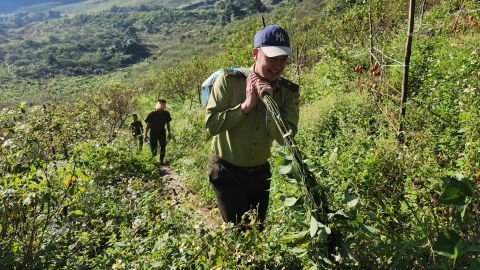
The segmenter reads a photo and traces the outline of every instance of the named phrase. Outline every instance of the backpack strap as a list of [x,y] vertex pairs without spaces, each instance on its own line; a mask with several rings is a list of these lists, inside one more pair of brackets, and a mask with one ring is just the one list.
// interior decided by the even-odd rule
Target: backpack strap
[[227,76],[231,75],[240,76],[246,76],[243,73],[234,69],[223,69],[224,75]]

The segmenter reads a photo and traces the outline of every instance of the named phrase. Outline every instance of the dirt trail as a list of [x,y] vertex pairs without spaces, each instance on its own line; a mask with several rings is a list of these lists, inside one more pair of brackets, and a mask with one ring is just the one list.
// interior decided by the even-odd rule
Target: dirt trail
[[[211,228],[213,230],[218,230],[220,222],[224,223],[222,218],[218,211],[211,215],[207,215],[214,208],[209,204],[202,203],[202,198],[198,195],[192,192],[191,191],[184,204],[189,207],[195,211],[199,211],[201,215],[206,217],[205,229]],[[186,183],[184,180],[180,180],[178,176],[170,167],[166,166],[158,166],[160,173],[161,171],[161,176],[164,180],[164,187],[171,197],[177,196],[180,194],[186,194],[190,190],[186,187]]]

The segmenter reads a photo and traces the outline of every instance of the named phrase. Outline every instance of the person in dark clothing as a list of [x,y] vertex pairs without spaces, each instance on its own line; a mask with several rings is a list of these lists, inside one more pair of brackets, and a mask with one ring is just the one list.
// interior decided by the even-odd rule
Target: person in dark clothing
[[138,120],[138,116],[135,114],[132,115],[133,119],[133,122],[131,123],[130,124],[131,131],[136,145],[139,150],[142,150],[143,146],[143,140],[142,136],[143,132],[143,126],[142,122]]
[[160,165],[166,165],[164,161],[166,150],[166,135],[165,124],[168,131],[168,139],[171,139],[170,122],[172,119],[170,115],[169,111],[166,110],[166,101],[162,99],[157,102],[155,111],[150,112],[145,121],[147,123],[144,138],[145,142],[147,142],[147,134],[150,129],[150,143],[151,151],[153,156],[157,156],[158,143],[160,143]]

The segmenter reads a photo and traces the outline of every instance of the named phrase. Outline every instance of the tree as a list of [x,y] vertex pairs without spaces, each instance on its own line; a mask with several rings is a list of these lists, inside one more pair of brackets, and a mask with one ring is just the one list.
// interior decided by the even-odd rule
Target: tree
[[247,10],[253,13],[261,12],[265,12],[267,9],[265,5],[260,1],[262,0],[250,0],[248,5]]
[[48,65],[53,65],[57,63],[57,61],[55,57],[51,52],[48,56],[47,61]]
[[22,27],[24,24],[24,22],[20,17],[16,17],[14,20],[15,25],[18,27]]
[[243,15],[243,12],[242,12],[240,7],[232,3],[228,3],[222,15],[222,25],[232,22],[232,17],[236,16],[240,16]]
[[226,2],[222,0],[218,1],[215,5],[215,8],[219,10],[224,10],[226,6]]
[[113,13],[117,13],[118,11],[118,7],[115,5],[114,5],[110,8],[109,12]]
[[138,40],[137,31],[137,30],[134,26],[130,26],[125,30],[125,34],[131,39],[135,39]]
[[138,7],[139,12],[140,11],[149,11],[149,9],[146,5],[142,4]]

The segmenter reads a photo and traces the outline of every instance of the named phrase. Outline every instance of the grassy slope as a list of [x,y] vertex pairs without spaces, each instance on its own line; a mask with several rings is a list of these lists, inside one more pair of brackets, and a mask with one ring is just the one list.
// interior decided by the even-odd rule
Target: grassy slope
[[[362,265],[379,266],[387,261],[390,267],[397,258],[404,269],[415,267],[424,268],[434,261],[422,262],[416,259],[431,253],[430,246],[423,237],[429,237],[432,245],[445,228],[457,231],[465,245],[470,245],[475,236],[478,242],[478,217],[480,174],[479,110],[480,66],[477,59],[480,48],[477,43],[480,33],[477,28],[469,28],[467,33],[454,35],[436,30],[434,37],[424,27],[414,39],[411,63],[420,68],[411,68],[409,101],[407,107],[406,139],[402,142],[397,139],[393,130],[366,90],[371,86],[364,73],[358,82],[350,64],[334,58],[326,58],[304,73],[303,93],[304,98],[315,92],[321,99],[316,98],[301,108],[300,133],[295,137],[306,158],[317,167],[317,177],[322,183],[331,186],[335,205],[343,205],[343,193],[355,194],[363,206],[359,212],[368,224],[379,229],[382,237],[347,229],[343,233],[348,234]],[[443,191],[450,188],[441,178],[458,172],[473,192],[472,202],[467,209],[465,219],[455,218],[455,210],[442,204]],[[183,151],[182,160],[197,160],[191,167],[180,161],[174,164],[186,172],[180,175],[196,179],[190,183],[213,202],[214,197],[208,183],[202,180],[203,172],[197,174],[194,169],[204,167],[209,142],[205,142],[200,152],[198,145],[190,151]],[[405,40],[401,32],[385,44],[385,52],[391,57],[401,60]],[[383,79],[389,81],[397,90],[401,88],[401,67],[388,67],[382,69]],[[450,22],[452,18],[444,18],[445,6],[440,6],[425,16],[428,27],[437,26],[440,19]],[[470,251],[460,254],[456,264],[474,269],[479,266],[478,257]],[[412,238],[418,239],[418,245],[425,245],[427,250],[413,248],[407,249],[412,259],[404,261],[397,251]],[[399,112],[399,102],[388,98],[377,98],[382,107],[398,118]],[[270,211],[276,214],[284,207],[274,188]],[[336,75],[329,87],[324,85],[324,77],[329,74]],[[367,57],[350,59],[358,63],[369,62]],[[381,92],[391,91],[384,83],[379,83]],[[197,113],[200,120],[204,112],[200,108]],[[440,240],[437,244],[442,247],[445,243]],[[269,220],[276,220],[273,213]],[[375,217],[370,220],[370,213]]]
[[47,12],[50,10],[55,10],[60,11],[62,15],[66,15],[70,16],[81,13],[96,13],[109,10],[113,6],[115,5],[119,7],[135,7],[143,4],[146,5],[155,5],[164,6],[170,8],[177,8],[187,4],[192,3],[192,1],[182,0],[111,0],[107,1],[101,0],[88,0],[84,1],[77,1],[76,3],[68,4],[62,4],[62,2],[54,2],[54,1],[29,5],[18,7],[10,13],[14,13],[28,11],[36,11]]
[[[368,62],[368,57],[354,58],[351,62],[336,58],[319,49],[323,57],[302,75],[302,93],[305,103],[301,109],[301,127],[296,139],[309,163],[318,167],[316,173],[320,182],[331,187],[334,205],[343,205],[344,192],[355,195],[363,206],[357,212],[366,224],[381,230],[378,234],[372,234],[352,225],[341,229],[359,259],[361,268],[389,268],[399,258],[399,269],[424,269],[433,263],[431,247],[445,228],[459,232],[464,245],[470,245],[473,237],[478,235],[478,190],[480,183],[475,174],[480,173],[479,160],[480,138],[477,128],[479,124],[479,79],[480,66],[472,61],[478,58],[478,32],[450,36],[447,32],[433,37],[421,31],[416,36],[413,46],[412,62],[427,72],[411,69],[411,85],[415,90],[408,96],[406,139],[400,143],[395,137],[393,131],[366,91],[371,85],[364,72],[358,82],[351,65]],[[153,162],[148,159],[148,149],[141,153],[134,153],[127,141],[116,140],[114,144],[86,147],[82,153],[93,168],[92,176],[96,181],[78,181],[87,188],[75,205],[72,201],[70,211],[81,208],[88,216],[70,215],[60,222],[75,223],[75,235],[85,235],[79,253],[64,259],[73,263],[96,256],[90,253],[112,248],[99,259],[85,260],[92,268],[111,268],[113,263],[139,263],[146,268],[154,264],[183,266],[196,255],[195,244],[204,243],[205,238],[194,229],[194,222],[200,217],[187,207],[173,210],[173,202],[180,204],[182,197],[157,198],[153,191],[156,187],[150,173],[138,178],[141,173],[152,172]],[[206,176],[205,166],[210,140],[204,129],[204,109],[197,106],[192,110],[179,105],[171,107],[175,140],[168,145],[168,156],[182,179],[188,179],[191,187],[205,198],[207,204],[214,204],[214,197]],[[254,255],[254,263],[273,269],[289,268],[297,269],[310,263],[305,256],[297,259],[279,238],[300,227],[292,225],[293,218],[279,198],[286,195],[298,196],[297,190],[285,182],[275,168],[268,221],[274,222],[262,235],[262,253]],[[446,185],[440,180],[446,174],[463,173],[469,186],[475,189],[463,223],[455,217],[456,207],[447,207],[437,202]],[[206,256],[200,256],[194,266],[207,269],[220,264],[227,270],[236,267],[235,251],[230,252],[224,243],[216,242],[208,248],[222,247]],[[399,59],[405,36],[398,33],[385,46],[385,53]],[[478,253],[468,251],[457,259],[456,266],[478,269]],[[382,69],[383,77],[399,89],[401,75],[400,68]],[[443,15],[452,12],[438,11],[427,15],[428,23],[452,19]],[[383,98],[379,102],[398,115],[398,102]],[[52,176],[59,191],[54,195],[61,197],[63,184],[62,174]],[[131,225],[136,218],[142,219],[143,229],[138,235]],[[243,236],[237,243],[242,243],[242,252],[255,252],[254,247],[244,248],[250,241]],[[80,225],[93,219],[101,220],[87,230]],[[168,244],[159,247],[156,240],[161,234]],[[125,163],[135,165],[136,169],[118,166]],[[448,260],[437,253],[435,262]],[[326,74],[332,75],[330,84],[325,84]],[[20,160],[21,152],[9,154]],[[109,191],[110,181],[117,186]],[[159,213],[167,213],[169,218],[162,218]],[[19,143],[25,143],[25,139],[19,135]],[[178,253],[184,244],[186,253]],[[62,252],[57,264],[63,264]],[[381,84],[381,90],[386,91],[387,87]],[[277,256],[284,258],[277,263]],[[402,250],[411,241],[415,242]],[[223,259],[215,261],[217,255]],[[289,66],[290,73],[295,66]]]
[[[123,32],[127,25],[133,24],[139,31],[137,32],[142,44],[145,44],[151,53],[151,57],[148,61],[148,65],[141,64],[127,70],[134,81],[153,71],[163,67],[170,67],[195,55],[205,54],[204,58],[217,54],[219,44],[224,43],[228,37],[229,30],[235,25],[243,25],[247,20],[239,20],[225,26],[219,25],[217,19],[206,16],[204,12],[198,11],[170,22],[165,18],[159,18],[155,19],[151,30],[147,29],[144,24],[136,22],[161,11],[153,11],[128,14],[112,14],[92,15],[92,21],[97,23],[75,23],[75,17],[28,24],[22,28],[5,30],[4,36],[8,36],[0,45],[0,59],[5,59],[5,62],[0,62],[0,80],[3,86],[0,92],[2,99],[0,106],[11,106],[27,99],[32,95],[40,94],[40,98],[36,101],[32,100],[32,104],[40,104],[48,99],[46,95],[39,93],[38,85],[45,85],[45,79],[38,80],[33,77],[42,77],[51,72],[55,75],[64,74],[56,79],[64,85],[68,84],[77,67],[89,68],[89,72],[99,69],[97,73],[107,73],[116,67],[107,63],[97,63],[96,56],[98,47],[104,50],[112,46],[116,38],[123,38]],[[320,9],[326,5],[315,1],[309,1],[302,4],[302,8],[296,9],[302,17],[314,18],[320,14]],[[66,51],[72,50],[76,51],[71,57],[67,52],[63,57],[62,64],[68,67],[60,70],[47,64],[47,59],[49,54],[57,55],[59,47],[64,47]],[[22,72],[17,74],[7,67],[12,54],[23,62]],[[289,14],[288,8],[277,8],[265,17]],[[83,76],[82,81],[86,83],[90,79],[95,84],[95,76]],[[303,34],[299,39],[299,44],[304,38]],[[61,90],[66,94],[72,91]],[[83,49],[78,49],[80,44]],[[183,35],[184,39],[180,40]]]
[[[70,24],[62,19],[53,21],[29,24],[19,29],[7,30],[8,40],[0,45],[0,50],[7,61],[14,55],[23,61],[21,72],[16,74],[2,62],[0,68],[3,72],[0,76],[2,83],[1,95],[4,106],[20,102],[19,98],[25,99],[30,95],[38,93],[38,86],[33,87],[25,81],[43,85],[43,79],[37,80],[39,76],[44,77],[51,72],[57,75],[59,71],[69,76],[59,78],[59,80],[69,81],[74,67],[91,67],[90,70],[97,69],[105,69],[108,74],[108,63],[95,62],[97,49],[111,47],[117,38],[124,38],[122,30],[107,25],[87,24]],[[190,16],[175,22],[156,23],[159,32],[153,32],[142,30],[142,25],[134,24],[139,30],[137,34],[141,41],[151,53],[151,58],[149,62],[156,58],[150,69],[155,69],[160,67],[171,66],[193,55],[199,54],[205,51],[214,52],[218,45],[209,41],[215,36],[214,40],[222,39],[229,27],[223,28],[216,26],[216,22],[210,19],[201,19]],[[66,48],[67,53],[63,59],[62,65],[72,68],[61,70],[50,66],[46,63],[49,54],[58,55],[60,46]],[[182,41],[178,40],[181,35],[188,36]],[[67,56],[69,50],[73,53],[72,57]],[[79,44],[87,49],[78,49]],[[129,17],[127,13],[119,16]],[[85,79],[92,77],[87,75]],[[29,45],[34,41],[33,46]]]

